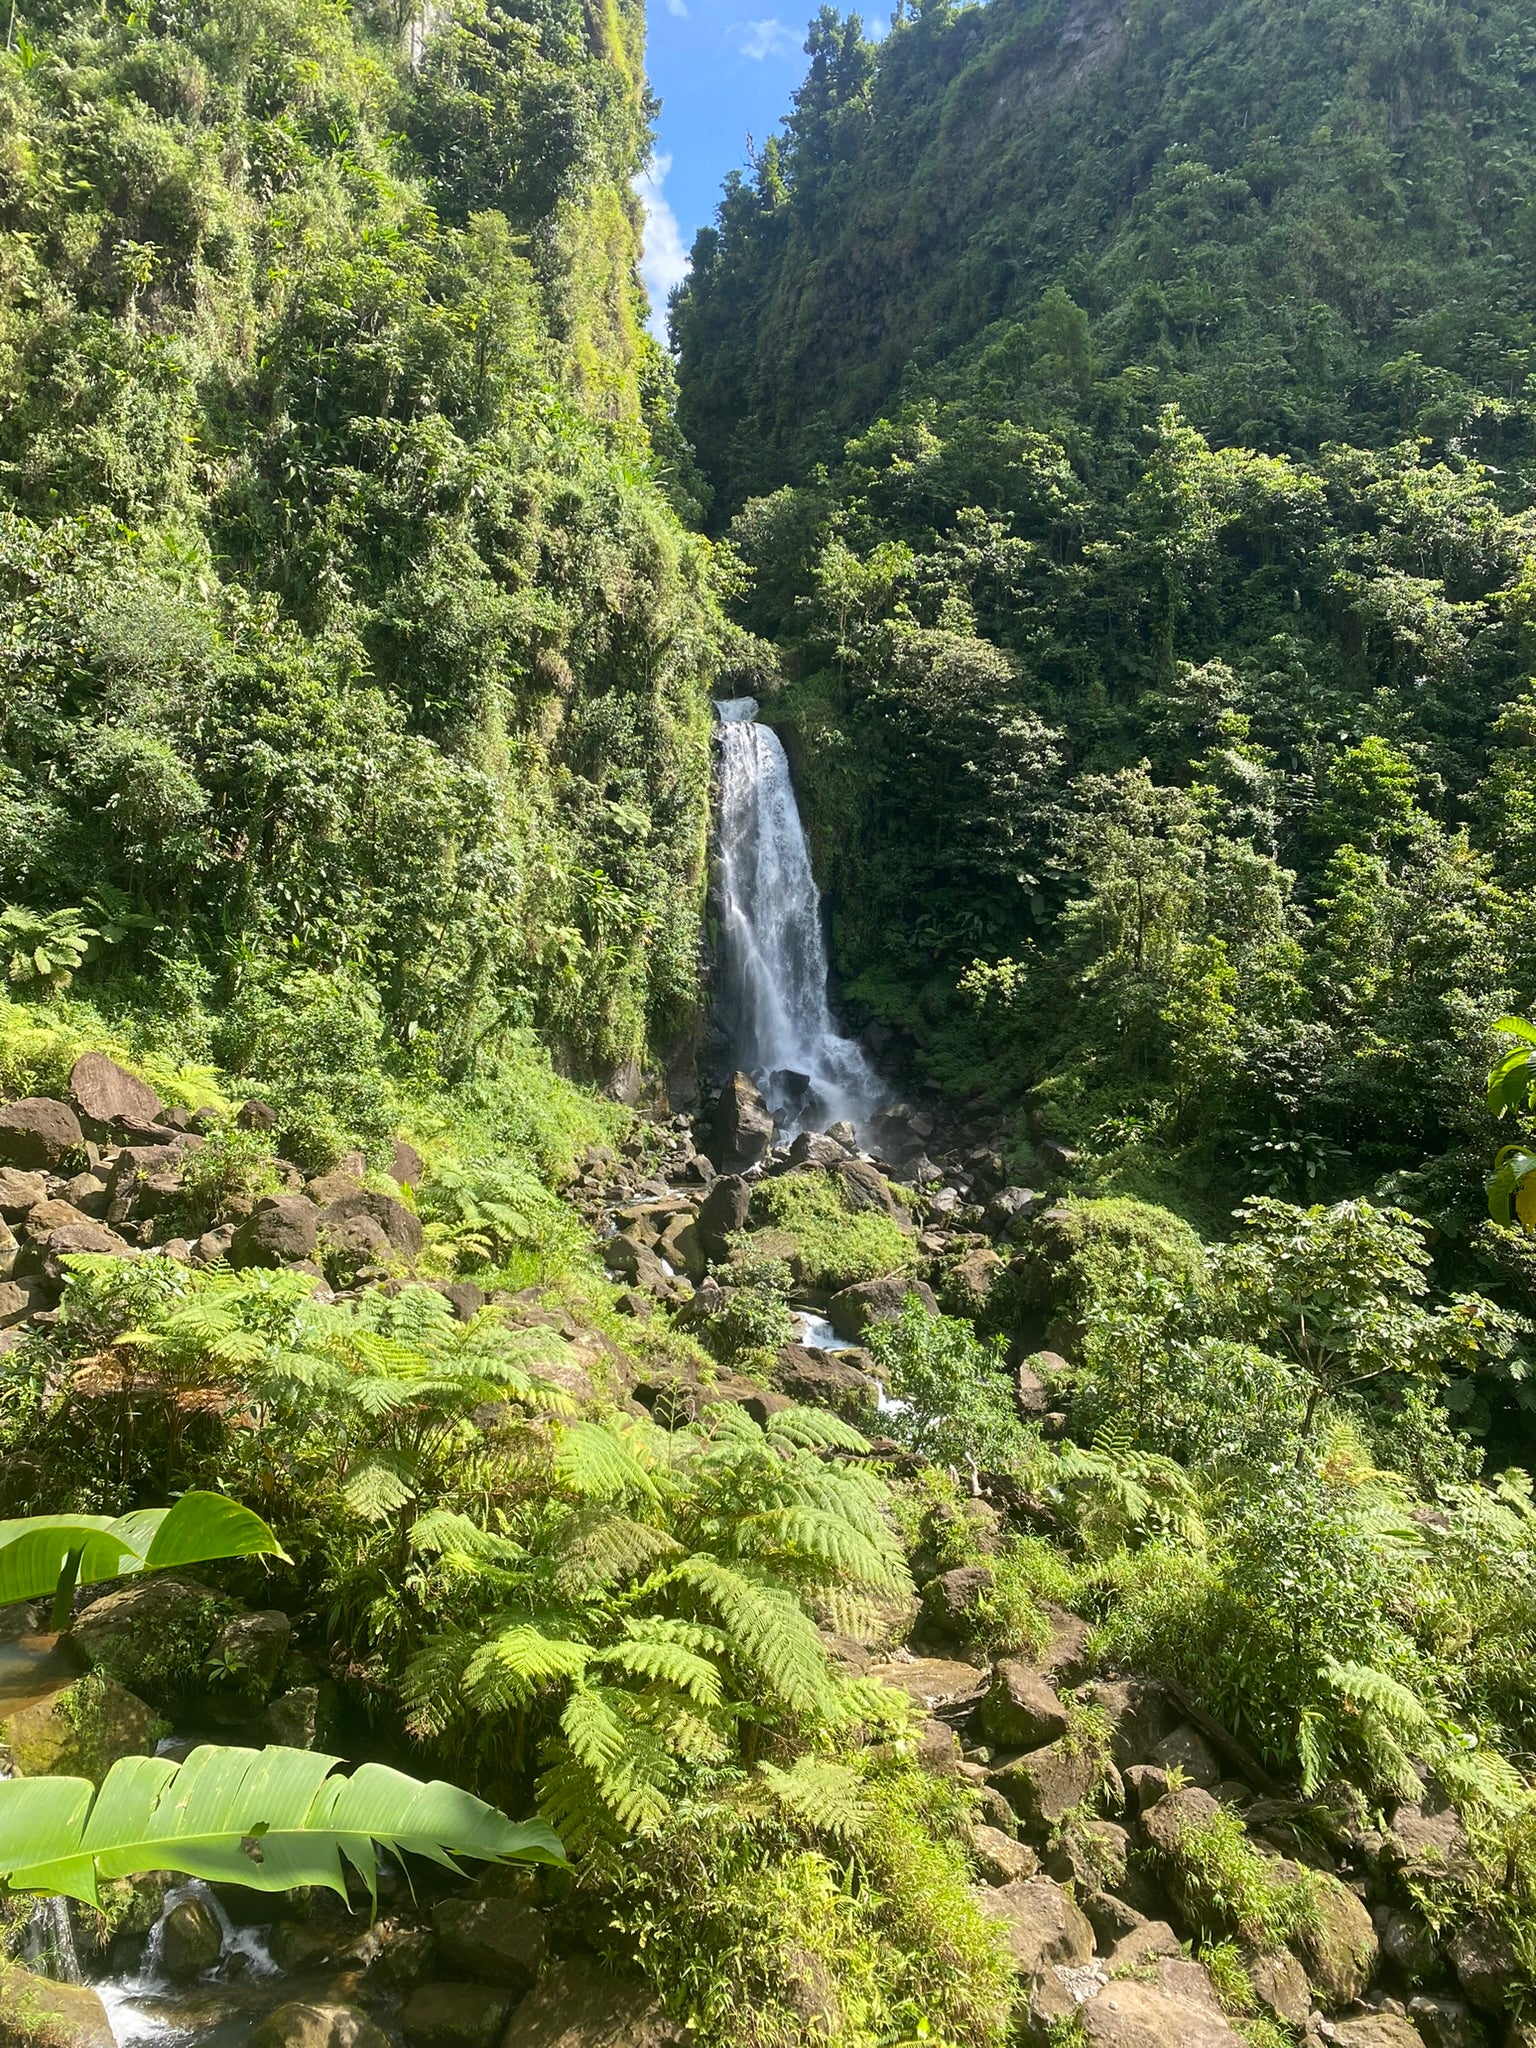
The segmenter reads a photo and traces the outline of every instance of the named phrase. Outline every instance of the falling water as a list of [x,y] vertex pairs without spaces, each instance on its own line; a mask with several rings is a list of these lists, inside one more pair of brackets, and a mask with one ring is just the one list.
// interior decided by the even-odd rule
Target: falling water
[[862,1128],[877,1113],[884,1091],[858,1044],[837,1031],[827,1001],[827,965],[819,898],[784,750],[775,732],[756,721],[757,701],[743,697],[717,703],[721,759],[718,835],[718,880],[722,917],[716,1004],[738,1068],[752,1075],[785,1133],[847,1119]]

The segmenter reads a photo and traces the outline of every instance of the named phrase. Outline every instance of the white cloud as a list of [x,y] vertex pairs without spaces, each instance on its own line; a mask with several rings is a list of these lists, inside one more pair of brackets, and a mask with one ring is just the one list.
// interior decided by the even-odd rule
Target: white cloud
[[675,17],[683,19],[688,18],[688,8],[684,0],[666,0],[667,12]]
[[795,55],[800,47],[800,37],[775,17],[740,25],[740,54],[753,62]]
[[669,292],[687,276],[689,260],[675,214],[662,191],[673,161],[670,155],[655,156],[646,172],[635,179],[635,188],[644,208],[645,222],[640,270],[651,302],[650,327],[659,340],[666,343],[666,308]]

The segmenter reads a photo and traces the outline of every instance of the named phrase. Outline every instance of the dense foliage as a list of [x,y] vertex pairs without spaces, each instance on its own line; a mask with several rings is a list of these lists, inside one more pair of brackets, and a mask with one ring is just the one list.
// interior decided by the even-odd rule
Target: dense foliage
[[27,9],[0,66],[4,152],[0,588],[6,655],[0,694],[0,889],[9,977],[24,995],[85,986],[110,1009],[179,1018],[189,1046],[237,1073],[304,1067],[314,1040],[354,1039],[336,1073],[404,1063],[462,1079],[509,1029],[535,1025],[563,1059],[603,1078],[686,1028],[694,1011],[706,769],[703,674],[718,638],[707,549],[681,527],[649,437],[667,367],[640,325],[632,176],[648,147],[638,12],[573,5],[435,9],[432,33],[383,11],[286,0],[235,9],[104,10],[62,3]]

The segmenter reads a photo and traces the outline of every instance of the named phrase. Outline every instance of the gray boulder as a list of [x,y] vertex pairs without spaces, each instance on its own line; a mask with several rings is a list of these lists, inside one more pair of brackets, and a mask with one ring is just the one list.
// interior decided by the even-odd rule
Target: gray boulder
[[164,1108],[158,1095],[146,1082],[101,1054],[89,1052],[76,1061],[69,1078],[69,1098],[81,1120],[105,1133],[115,1126],[137,1128],[154,1124]]
[[838,1335],[852,1341],[862,1337],[871,1323],[895,1318],[900,1315],[908,1298],[914,1296],[929,1314],[938,1314],[938,1303],[930,1287],[924,1281],[902,1276],[893,1276],[856,1283],[833,1295],[826,1311]]
[[315,1203],[303,1195],[286,1194],[262,1198],[249,1216],[236,1227],[228,1251],[230,1262],[238,1268],[274,1268],[310,1258],[315,1251],[321,1212]]
[[519,2005],[504,2048],[685,2048],[690,2032],[663,2012],[646,1985],[638,1980],[613,1977],[593,1961],[566,1961],[549,1968],[536,1989]]
[[27,1170],[57,1171],[84,1146],[84,1135],[75,1112],[67,1104],[48,1098],[26,1098],[0,1106],[0,1164]]
[[984,1914],[1001,1925],[1007,1947],[1024,1977],[1036,1976],[1048,1963],[1074,1969],[1090,1962],[1095,1946],[1092,1926],[1075,1902],[1062,1888],[1045,1877],[1034,1877],[987,1890],[979,1900]]
[[751,1187],[746,1180],[735,1174],[724,1174],[711,1184],[699,1208],[696,1225],[701,1243],[710,1258],[723,1262],[729,1254],[728,1238],[746,1228],[750,1209]]
[[1068,1732],[1068,1716],[1053,1686],[1035,1669],[1016,1659],[999,1660],[981,1710],[982,1724],[989,1740],[1005,1750],[1033,1750],[1058,1740]]
[[418,1216],[395,1198],[380,1193],[360,1192],[332,1202],[320,1211],[319,1225],[328,1250],[355,1261],[386,1261],[398,1258],[413,1260],[424,1244],[424,1228]]
[[533,1907],[515,1899],[491,1896],[448,1899],[437,1906],[431,1920],[442,1953],[451,1967],[485,1982],[525,1993],[537,1979],[548,1949],[545,1917]]
[[739,1071],[734,1073],[721,1091],[713,1114],[711,1155],[722,1173],[738,1174],[758,1164],[772,1147],[775,1133],[773,1119],[759,1090],[748,1075]]
[[516,2001],[511,1993],[502,1988],[470,1983],[436,1982],[421,1985],[406,1999],[400,2014],[400,2025],[408,2041],[420,2048],[497,2048]]

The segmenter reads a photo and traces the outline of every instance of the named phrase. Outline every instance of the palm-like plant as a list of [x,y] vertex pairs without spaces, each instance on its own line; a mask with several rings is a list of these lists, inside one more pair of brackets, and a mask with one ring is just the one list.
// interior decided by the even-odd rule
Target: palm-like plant
[[7,905],[0,913],[0,957],[5,958],[7,980],[20,985],[37,982],[50,992],[67,987],[83,962],[92,942],[103,935],[96,929],[87,925],[79,908],[42,912],[16,905]]
[[260,1752],[207,1745],[179,1765],[162,1758],[132,1757],[113,1765],[99,1791],[83,1778],[45,1777],[0,1781],[0,1895],[8,1891],[68,1896],[96,1906],[101,1882],[163,1869],[267,1892],[322,1885],[346,1897],[343,1857],[376,1897],[375,1843],[423,1856],[454,1870],[458,1857],[563,1863],[560,1840],[541,1822],[517,1824],[469,1793],[441,1781],[424,1783],[377,1764],[365,1764],[349,1777],[332,1776],[337,1759],[303,1750],[272,1748]]
[[740,1771],[769,1747],[867,1719],[905,1718],[881,1690],[840,1680],[829,1663],[816,1618],[846,1626],[910,1588],[902,1552],[883,1512],[883,1488],[865,1469],[823,1454],[864,1448],[856,1432],[820,1411],[785,1410],[761,1428],[734,1405],[719,1404],[699,1429],[672,1434],[640,1421],[584,1422],[559,1432],[543,1486],[520,1517],[498,1531],[453,1511],[422,1516],[413,1534],[417,1550],[436,1554],[440,1582],[472,1617],[440,1635],[409,1667],[405,1689],[416,1733],[444,1739],[501,1719],[522,1743],[545,1733],[539,1804],[576,1846],[659,1826],[685,1781]]

